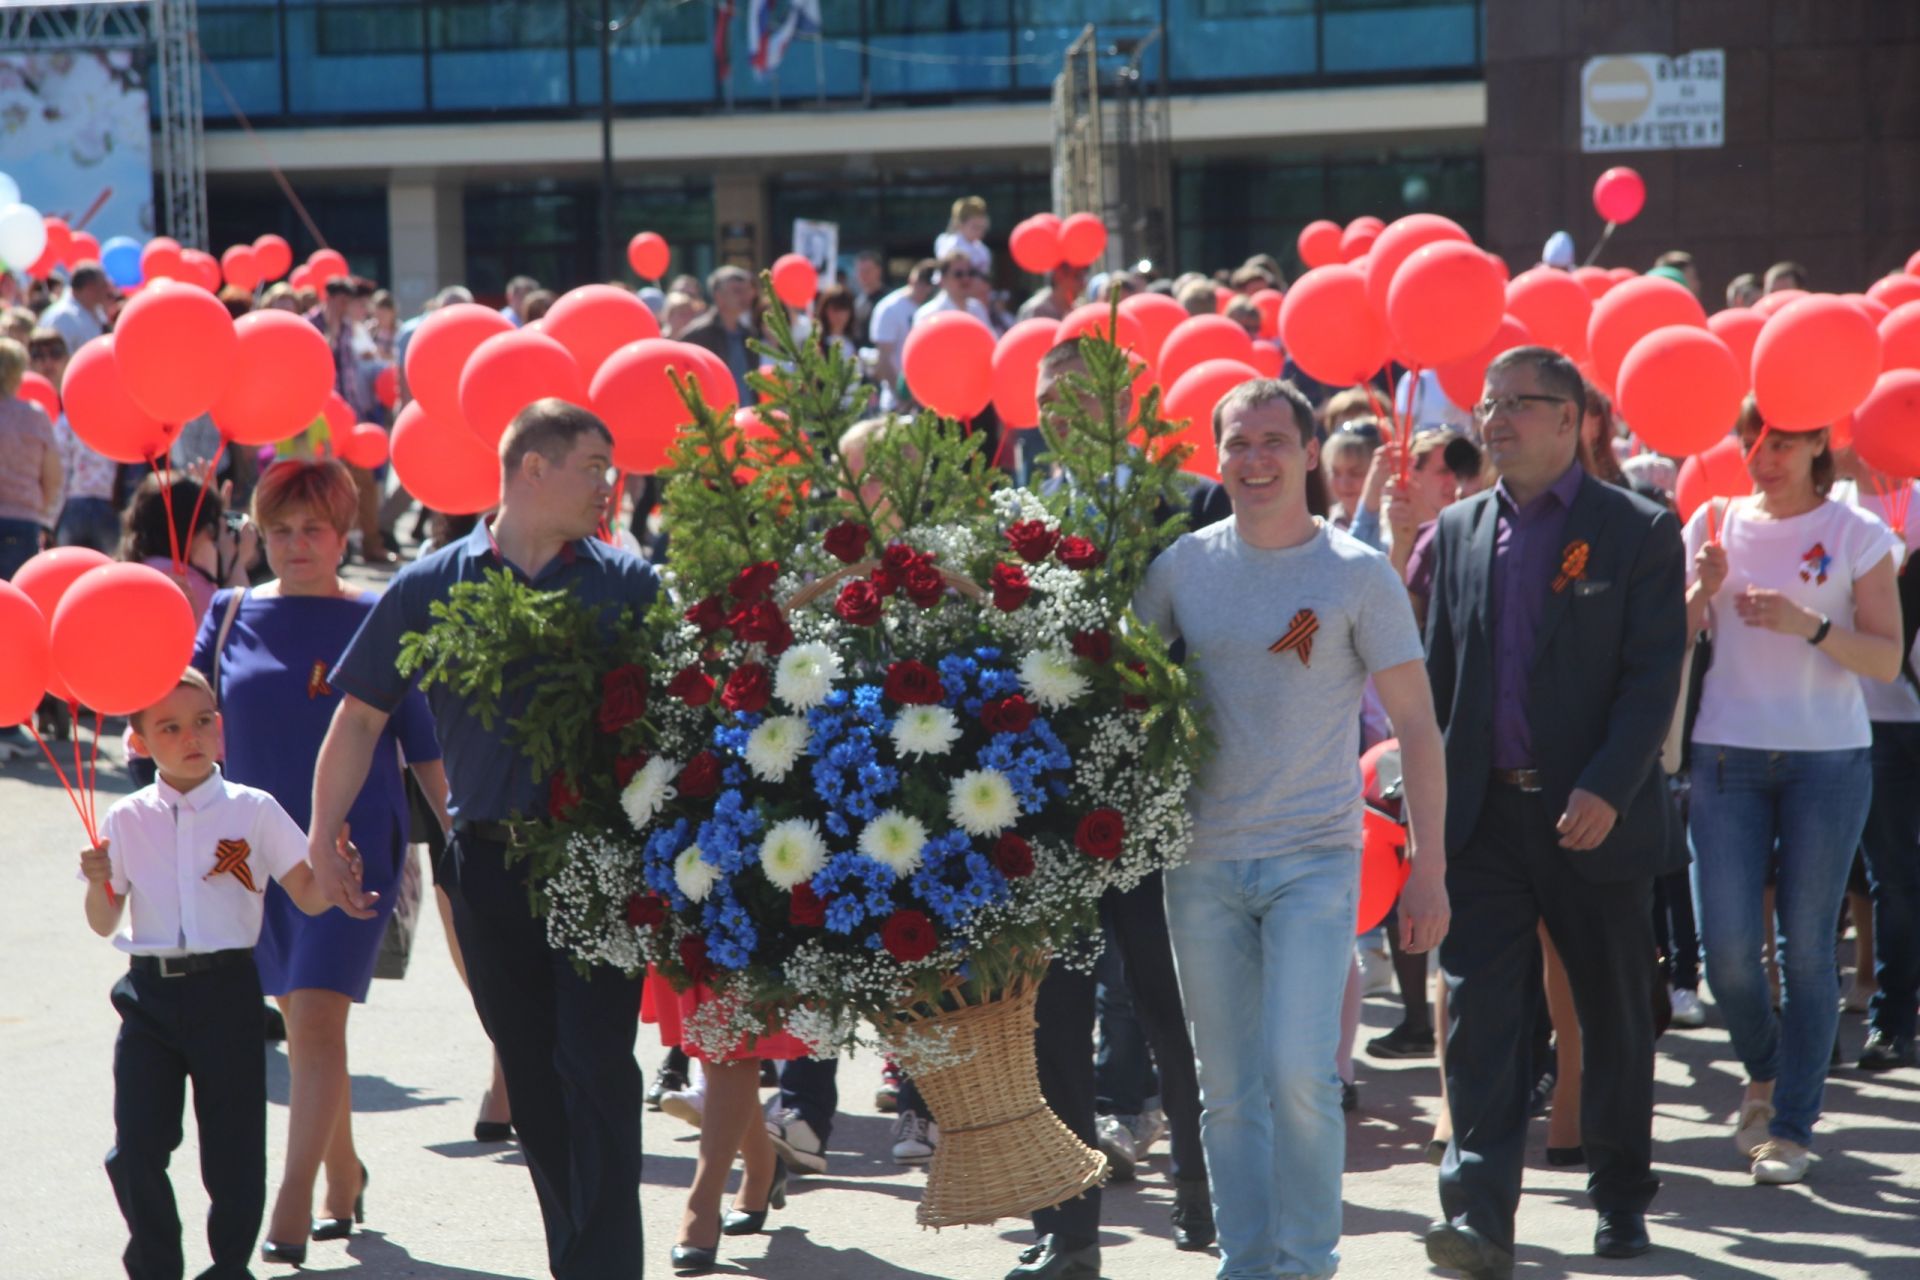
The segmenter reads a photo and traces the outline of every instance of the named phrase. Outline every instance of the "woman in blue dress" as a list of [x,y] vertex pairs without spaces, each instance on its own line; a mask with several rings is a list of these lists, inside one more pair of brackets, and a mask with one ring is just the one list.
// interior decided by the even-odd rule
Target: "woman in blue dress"
[[[263,1260],[299,1265],[309,1240],[348,1236],[361,1212],[366,1173],[353,1148],[345,1031],[350,1006],[366,999],[383,933],[395,901],[410,829],[403,768],[410,768],[445,824],[446,779],[427,703],[416,691],[392,718],[349,818],[353,839],[363,854],[365,886],[380,894],[378,919],[361,921],[333,911],[322,917],[305,917],[275,884],[267,887],[263,928],[255,953],[264,991],[275,997],[286,1017],[291,1084],[289,1134],[284,1175],[262,1249]],[[223,712],[227,777],[269,792],[304,829],[309,823],[315,762],[339,699],[327,676],[373,605],[375,596],[342,582],[337,573],[358,508],[354,482],[340,462],[285,461],[267,471],[253,497],[253,512],[276,580],[251,590],[219,592],[203,620],[192,663],[212,680]],[[322,1165],[328,1173],[323,1213],[313,1216],[315,1184]]]

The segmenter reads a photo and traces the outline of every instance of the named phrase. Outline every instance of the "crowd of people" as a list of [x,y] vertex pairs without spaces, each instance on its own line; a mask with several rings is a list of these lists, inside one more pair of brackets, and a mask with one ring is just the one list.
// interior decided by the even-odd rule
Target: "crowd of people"
[[[1905,480],[1880,483],[1826,432],[1765,428],[1750,400],[1737,425],[1754,491],[1677,516],[1676,461],[1642,449],[1605,394],[1563,355],[1527,346],[1495,359],[1477,404],[1455,405],[1432,377],[1328,388],[1295,370],[1238,387],[1214,411],[1219,481],[1192,480],[1192,529],[1155,560],[1136,608],[1191,653],[1220,745],[1191,798],[1197,837],[1190,865],[1101,905],[1107,955],[1094,975],[1058,968],[1042,986],[1036,1049],[1049,1105],[1125,1179],[1164,1137],[1170,1145],[1175,1245],[1221,1251],[1221,1276],[1330,1275],[1338,1262],[1345,1111],[1363,1106],[1352,1070],[1361,998],[1397,989],[1404,1015],[1364,1051],[1382,1059],[1441,1059],[1433,1156],[1443,1214],[1426,1241],[1430,1260],[1481,1280],[1510,1276],[1529,1116],[1549,1112],[1548,1160],[1589,1169],[1599,1255],[1631,1257],[1651,1246],[1653,1041],[1668,1024],[1703,1026],[1702,973],[1748,1083],[1725,1100],[1738,1158],[1758,1184],[1806,1178],[1842,1004],[1833,944],[1848,922],[1864,946],[1848,1003],[1870,1019],[1860,1070],[1913,1069],[1920,909],[1920,689],[1901,571],[1920,534],[1903,526]],[[712,1266],[723,1235],[761,1230],[792,1176],[825,1172],[838,1104],[835,1064],[781,1043],[728,1063],[680,1053],[674,1001],[646,994],[672,1052],[649,1084],[632,1057],[642,987],[605,972],[584,978],[548,944],[504,851],[532,787],[504,736],[443,685],[424,697],[394,671],[399,640],[453,584],[498,566],[591,603],[651,601],[660,532],[650,483],[613,492],[608,431],[587,411],[541,401],[502,438],[502,503],[483,521],[420,515],[391,476],[333,461],[324,424],[260,456],[229,450],[200,490],[206,432],[182,431],[172,484],[101,458],[19,391],[29,368],[58,388],[67,359],[114,321],[114,286],[89,262],[0,315],[0,577],[46,546],[87,546],[174,572],[202,621],[191,673],[125,735],[137,782],[83,862],[89,922],[134,957],[121,985],[113,1186],[131,1230],[130,1276],[179,1276],[181,1249],[164,1167],[179,1135],[180,1080],[220,1090],[229,1112],[200,1115],[214,1198],[214,1274],[244,1275],[265,1212],[263,1107],[242,1042],[262,1035],[258,991],[282,1011],[292,1081],[285,1166],[266,1226],[265,1261],[296,1264],[364,1219],[369,1175],[353,1144],[346,1023],[368,992],[392,916],[409,902],[410,846],[427,843],[454,956],[497,1051],[474,1136],[523,1146],[560,1278],[640,1273],[639,1132],[643,1104],[702,1127],[701,1157],[673,1262],[686,1274]],[[861,365],[864,421],[840,445],[850,455],[913,399],[900,374],[905,337],[928,317],[963,309],[995,328],[1148,289],[1262,332],[1252,294],[1287,283],[1270,256],[1210,275],[1056,269],[1013,316],[995,303],[987,206],[971,196],[896,288],[876,253],[817,296],[802,332]],[[451,285],[405,323],[371,281],[336,277],[321,291],[224,292],[229,308],[282,307],[308,316],[334,349],[338,391],[363,421],[384,420],[378,385],[433,308],[474,299]],[[751,273],[729,266],[640,291],[668,334],[720,356],[749,404],[767,314]],[[1360,752],[1395,738],[1412,873],[1387,924],[1355,941]],[[1009,1280],[1096,1280],[1099,1189],[1042,1212]],[[223,858],[207,878],[174,875],[168,810],[261,857],[263,895]],[[925,1163],[940,1135],[912,1081],[889,1064],[877,1108],[896,1113],[894,1159]],[[996,461],[1021,482],[1046,471],[1037,440],[985,424]],[[1036,395],[1044,409],[1085,366],[1071,342],[1042,361]],[[517,276],[501,310],[515,325],[538,322],[555,294]],[[1728,305],[1808,281],[1785,262],[1727,287]],[[415,557],[380,596],[342,576],[343,563],[393,564],[412,541]],[[594,538],[597,515],[626,502],[638,557]],[[1650,267],[1699,293],[1693,260],[1674,252]],[[720,1203],[735,1154],[747,1168],[732,1211]],[[0,740],[0,760],[28,751],[17,729]]]

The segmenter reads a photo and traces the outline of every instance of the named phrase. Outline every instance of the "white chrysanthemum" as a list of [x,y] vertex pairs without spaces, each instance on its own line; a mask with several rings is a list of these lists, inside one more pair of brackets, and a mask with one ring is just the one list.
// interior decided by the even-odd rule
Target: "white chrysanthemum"
[[674,779],[678,776],[681,767],[676,761],[657,755],[634,775],[622,792],[620,804],[636,829],[645,829],[666,803],[675,797]]
[[1019,676],[1022,687],[1031,699],[1047,710],[1057,710],[1068,706],[1087,692],[1089,681],[1077,670],[1075,657],[1064,649],[1050,648],[1029,653],[1021,662]]
[[863,854],[889,867],[900,877],[910,876],[921,865],[923,848],[928,836],[924,823],[896,809],[888,809],[866,825],[860,837],[859,848]]
[[961,733],[957,719],[947,707],[935,706],[909,706],[897,717],[891,733],[896,752],[902,756],[937,756],[947,754]]
[[791,708],[804,711],[822,703],[831,691],[833,682],[841,676],[844,669],[840,658],[832,646],[819,642],[792,645],[781,657],[777,667],[774,686],[776,695]]
[[674,865],[674,874],[676,885],[687,898],[694,902],[703,901],[719,878],[719,869],[703,859],[701,848],[696,844],[688,846],[676,859]]
[[817,824],[803,819],[787,819],[770,828],[760,850],[761,867],[769,880],[782,890],[791,890],[814,875],[825,866],[828,850]]
[[784,778],[804,752],[809,738],[807,720],[798,716],[780,716],[767,719],[750,734],[744,752],[745,761],[756,776],[766,781],[777,782]]
[[1014,825],[1022,813],[1008,778],[996,770],[982,769],[967,772],[954,781],[950,792],[949,817],[962,829],[975,836],[992,836]]

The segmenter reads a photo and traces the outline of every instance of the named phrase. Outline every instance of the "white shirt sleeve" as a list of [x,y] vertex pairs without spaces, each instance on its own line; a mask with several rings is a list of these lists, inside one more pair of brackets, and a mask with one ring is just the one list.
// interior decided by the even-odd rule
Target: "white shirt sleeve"
[[254,793],[257,806],[252,826],[252,846],[268,874],[278,881],[297,866],[305,862],[307,854],[307,836],[276,801],[265,793]]

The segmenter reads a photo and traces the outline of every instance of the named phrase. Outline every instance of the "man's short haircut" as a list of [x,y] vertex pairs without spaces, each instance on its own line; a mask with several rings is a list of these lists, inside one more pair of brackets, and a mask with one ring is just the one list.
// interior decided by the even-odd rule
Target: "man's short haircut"
[[1263,288],[1273,287],[1274,281],[1273,276],[1262,267],[1251,264],[1246,264],[1234,271],[1230,280],[1230,286],[1237,290],[1242,289],[1249,285],[1257,285]]
[[325,296],[329,298],[342,297],[351,297],[355,295],[356,289],[354,281],[350,277],[333,276],[326,281],[324,287]]
[[1283,403],[1289,408],[1303,446],[1316,438],[1316,426],[1313,408],[1306,396],[1292,382],[1281,379],[1257,378],[1232,387],[1217,403],[1212,414],[1213,437],[1217,446],[1222,441],[1226,416],[1231,411],[1257,409],[1270,404]]
[[1513,368],[1531,369],[1547,393],[1562,397],[1573,406],[1576,426],[1586,414],[1585,381],[1576,365],[1561,353],[1543,346],[1524,346],[1510,349],[1496,357],[1489,365],[1487,375]]
[[601,419],[590,411],[558,398],[548,397],[534,402],[519,412],[508,426],[500,441],[500,455],[504,477],[510,478],[516,474],[528,453],[536,453],[549,462],[558,465],[570,453],[581,436],[593,433],[610,447],[614,437]]
[[86,289],[99,284],[108,283],[108,277],[97,261],[87,260],[74,267],[69,279],[70,290]]
[[510,279],[505,287],[505,292],[510,296],[517,294],[523,295],[532,292],[540,287],[539,282],[531,276],[519,275]]
[[1285,284],[1285,273],[1278,260],[1269,254],[1259,253],[1249,257],[1242,266],[1255,268],[1264,273],[1275,288],[1282,288]]
[[464,286],[455,284],[444,287],[433,297],[436,308],[460,304],[469,304],[474,302],[474,297],[470,290]]
[[288,459],[274,463],[260,478],[251,499],[252,520],[263,528],[297,509],[304,508],[323,518],[343,537],[354,525],[358,510],[357,487],[346,465],[335,459],[316,461]]
[[48,356],[68,357],[71,353],[66,338],[59,330],[45,327],[36,327],[31,331],[27,345],[30,358]]
[[1178,288],[1176,298],[1190,315],[1212,315],[1218,312],[1216,286],[1212,281],[1203,277],[1192,281]]
[[974,272],[974,265],[973,260],[966,251],[956,249],[943,256],[938,263],[940,275],[943,281],[949,271],[959,268],[964,268],[970,272]]
[[1696,267],[1695,259],[1691,253],[1680,250],[1672,250],[1661,254],[1654,263],[1655,267],[1667,266],[1683,271]]
[[1329,431],[1338,429],[1349,419],[1364,417],[1377,420],[1375,409],[1376,400],[1364,386],[1352,386],[1336,392],[1325,401],[1320,410],[1320,421]]
[[877,265],[883,265],[882,255],[877,250],[867,249],[861,251],[857,256],[856,261],[872,262]]
[[1056,377],[1072,371],[1086,372],[1086,366],[1078,337],[1057,343],[1046,352],[1040,361],[1039,372]]
[[743,281],[751,287],[753,282],[753,276],[743,268],[732,264],[725,264],[713,270],[708,276],[706,282],[706,289],[709,297],[714,296],[721,286],[733,281]]
[[1257,331],[1264,323],[1264,318],[1257,303],[1247,296],[1239,296],[1229,303],[1224,315],[1235,323],[1244,325],[1250,320]]
[[940,261],[932,258],[925,258],[915,263],[910,272],[909,279],[911,283],[932,284],[939,273],[940,267]]
[[[182,687],[189,687],[197,689],[206,695],[210,704],[217,706],[217,699],[207,678],[197,668],[187,667],[181,674],[173,687],[168,690],[154,705]],[[153,708],[150,706],[136,711],[129,715],[128,722],[135,733],[144,733],[144,717]]]
[[1750,294],[1756,298],[1762,293],[1762,284],[1759,278],[1751,272],[1736,275],[1729,283],[1726,292],[1726,299],[1729,306],[1739,306],[1748,305],[1740,300]]
[[1806,268],[1800,263],[1790,260],[1782,260],[1769,267],[1765,275],[1764,287],[1769,293],[1790,277],[1792,287],[1803,289],[1808,287],[1809,276]]

